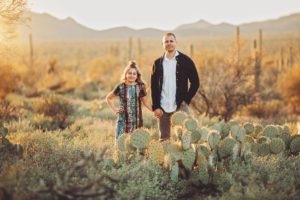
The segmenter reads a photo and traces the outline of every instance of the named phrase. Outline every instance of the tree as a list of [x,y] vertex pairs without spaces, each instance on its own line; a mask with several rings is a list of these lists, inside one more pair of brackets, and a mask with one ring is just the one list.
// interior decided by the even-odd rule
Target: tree
[[214,68],[209,68],[202,72],[203,77],[202,79],[201,89],[197,92],[193,106],[201,113],[205,112],[209,117],[219,116],[226,121],[230,120],[234,114],[238,111],[240,107],[249,104],[253,100],[254,94],[254,90],[253,85],[251,82],[251,77],[247,71],[248,70],[238,70],[245,67],[240,65],[238,69],[230,63],[226,63]]
[[202,66],[199,68],[200,74],[201,87],[198,91],[195,97],[195,101],[192,102],[195,109],[200,113],[205,113],[206,116],[213,117],[217,116],[227,121],[231,119],[235,113],[239,111],[241,107],[245,106],[251,103],[255,100],[254,81],[254,75],[253,62],[249,56],[242,56],[243,45],[239,38],[238,41],[229,48],[227,55],[221,59],[214,58],[212,63],[206,66]]
[[8,37],[12,35],[13,32],[14,34],[16,24],[22,19],[22,15],[26,8],[26,0],[0,0],[0,26],[2,27],[4,27],[0,29],[4,32],[2,34],[6,37]]

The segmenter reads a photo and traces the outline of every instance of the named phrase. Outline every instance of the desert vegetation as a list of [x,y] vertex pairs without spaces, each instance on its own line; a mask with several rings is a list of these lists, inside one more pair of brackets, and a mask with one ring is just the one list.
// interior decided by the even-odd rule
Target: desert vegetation
[[[22,43],[3,34],[4,42],[0,47],[0,101],[0,199],[273,199],[299,199],[300,185],[300,124],[299,120],[300,108],[300,42],[298,34],[284,35],[267,35],[260,29],[255,36],[244,35],[238,27],[231,37],[217,38],[179,38],[179,50],[191,56],[196,64],[200,79],[200,88],[190,106],[192,114],[177,113],[173,116],[172,136],[170,141],[161,143],[156,119],[150,111],[144,110],[144,128],[139,129],[128,135],[123,135],[115,142],[115,122],[117,117],[109,108],[105,101],[105,97],[120,80],[121,73],[128,60],[133,59],[137,61],[149,91],[149,81],[151,68],[154,59],[162,54],[160,39],[133,37],[125,39],[64,42],[36,42],[33,35],[28,37],[28,42]],[[26,5],[23,1],[15,1],[17,7],[0,7],[0,18],[3,24],[10,25],[6,20],[18,21],[19,15]],[[9,15],[3,14],[11,8],[17,9]]]

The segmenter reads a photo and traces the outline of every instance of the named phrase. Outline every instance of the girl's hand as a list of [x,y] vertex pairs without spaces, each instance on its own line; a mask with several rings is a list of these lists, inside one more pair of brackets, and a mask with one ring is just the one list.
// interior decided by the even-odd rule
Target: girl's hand
[[157,108],[154,112],[154,116],[157,118],[161,118],[163,114],[163,111],[162,110],[158,108],[158,110]]
[[121,108],[116,108],[115,110],[114,108],[114,112],[117,114],[121,113],[122,111],[123,113],[123,109]]

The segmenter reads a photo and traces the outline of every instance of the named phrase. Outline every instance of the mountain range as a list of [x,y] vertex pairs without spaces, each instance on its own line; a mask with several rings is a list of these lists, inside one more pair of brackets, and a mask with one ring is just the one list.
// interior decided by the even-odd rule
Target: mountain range
[[[22,25],[18,27],[19,38],[28,39],[28,34],[31,33],[36,41],[67,41],[90,40],[113,39],[119,39],[132,37],[151,38],[160,38],[166,30],[161,30],[153,28],[135,29],[128,27],[118,27],[102,30],[97,30],[89,28],[77,22],[73,18],[59,19],[45,13],[41,14],[32,12],[29,12],[25,15],[29,15],[31,19],[26,26]],[[265,33],[274,35],[279,34],[289,34],[291,33],[299,35],[300,31],[300,13],[296,13],[290,15],[268,20],[241,24],[239,25],[241,33],[246,35],[257,34],[258,30],[262,29]],[[192,23],[183,24],[170,31],[181,37],[227,37],[235,35],[236,26],[229,23],[212,24],[202,19],[196,22]]]

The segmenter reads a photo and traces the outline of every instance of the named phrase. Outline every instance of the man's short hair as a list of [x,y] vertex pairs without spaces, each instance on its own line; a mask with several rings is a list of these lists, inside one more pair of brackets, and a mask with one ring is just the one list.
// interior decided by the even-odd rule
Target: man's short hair
[[176,37],[175,34],[171,32],[166,32],[168,33],[165,33],[163,37],[172,36],[173,36],[176,41]]

